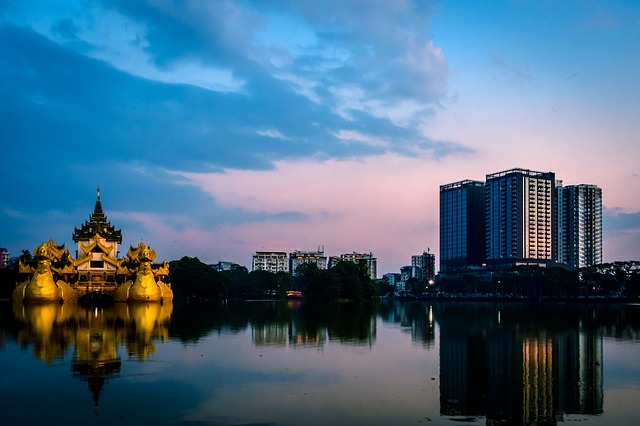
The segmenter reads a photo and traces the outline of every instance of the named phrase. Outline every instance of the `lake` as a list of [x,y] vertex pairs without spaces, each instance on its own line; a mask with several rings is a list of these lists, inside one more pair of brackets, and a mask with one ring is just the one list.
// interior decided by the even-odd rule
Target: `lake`
[[591,425],[640,424],[640,305],[608,304],[448,301],[382,301],[376,305],[356,304],[315,305],[304,301],[254,301],[211,303],[138,304],[86,309],[74,305],[14,306],[7,302],[0,303],[0,425],[66,424],[119,425],[360,425],[551,424],[576,421]]

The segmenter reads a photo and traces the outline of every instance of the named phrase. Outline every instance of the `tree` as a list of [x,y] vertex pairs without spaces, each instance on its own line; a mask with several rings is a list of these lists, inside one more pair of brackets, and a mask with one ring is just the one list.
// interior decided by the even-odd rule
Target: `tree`
[[381,296],[391,296],[393,295],[395,291],[395,287],[389,283],[388,276],[387,278],[386,276],[381,279],[377,281],[377,294]]
[[276,274],[262,270],[254,270],[249,275],[249,287],[245,294],[249,296],[258,296],[275,295],[276,293],[278,284]]
[[285,297],[287,291],[294,289],[295,285],[295,281],[291,274],[284,272],[276,272],[276,296],[280,298]]
[[425,291],[425,286],[423,282],[414,277],[411,277],[407,279],[405,286],[406,292],[411,294],[415,296],[419,295]]
[[307,298],[313,300],[325,300],[332,301],[343,299],[355,301],[368,300],[373,299],[376,295],[376,290],[374,285],[368,274],[366,264],[362,263],[358,264],[350,261],[336,263],[338,264],[329,270],[319,270],[316,265],[310,264],[296,271],[300,274],[296,278],[296,284],[297,288],[304,292]]
[[247,268],[243,266],[238,265],[234,265],[229,271],[223,271],[219,273],[226,277],[228,284],[225,294],[225,296],[230,297],[237,297],[243,295],[249,286],[249,273]]
[[210,299],[221,298],[229,285],[229,279],[213,269],[208,265],[203,263],[196,257],[191,258],[186,256],[179,260],[170,262],[169,282],[171,283],[175,298],[188,297],[192,296]]
[[305,263],[298,266],[296,270],[295,284],[295,288],[303,293],[307,299],[313,300],[320,299],[326,299],[328,290],[328,275],[326,270],[320,270],[315,263]]
[[10,259],[8,263],[5,267],[0,269],[0,299],[10,299],[12,295],[18,281],[19,276],[18,267],[18,258],[15,257]]

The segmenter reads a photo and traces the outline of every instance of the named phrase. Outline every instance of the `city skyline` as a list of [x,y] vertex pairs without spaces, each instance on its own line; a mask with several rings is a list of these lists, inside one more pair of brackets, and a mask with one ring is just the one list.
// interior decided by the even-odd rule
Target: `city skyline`
[[592,184],[565,185],[554,173],[515,168],[486,175],[486,182],[466,180],[440,185],[440,272],[445,275],[484,270],[511,268],[519,264],[568,267],[574,269],[602,264],[602,189]]
[[640,259],[640,143],[640,99],[635,95],[640,67],[640,3],[623,1],[610,4],[577,1],[555,2],[331,2],[318,9],[314,2],[135,2],[89,1],[6,1],[0,7],[0,94],[2,151],[0,173],[3,184],[0,213],[0,245],[16,256],[51,238],[72,248],[71,233],[92,210],[97,185],[101,187],[106,216],[123,234],[123,247],[149,241],[163,259],[196,256],[208,264],[226,260],[249,266],[254,252],[310,250],[322,244],[328,253],[371,252],[377,257],[379,275],[401,269],[415,254],[430,249],[439,265],[438,186],[463,179],[484,180],[486,171],[520,168],[554,172],[566,185],[593,184],[603,189],[603,262]]

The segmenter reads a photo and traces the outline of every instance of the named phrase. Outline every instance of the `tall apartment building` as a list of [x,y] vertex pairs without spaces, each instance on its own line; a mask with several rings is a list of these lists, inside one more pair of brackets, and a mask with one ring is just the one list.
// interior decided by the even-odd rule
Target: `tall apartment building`
[[562,180],[556,180],[555,189],[555,194],[554,215],[555,219],[554,230],[554,247],[555,259],[559,262],[564,263],[565,255],[564,251],[566,246],[564,240],[565,236],[563,231],[564,223],[564,211],[563,207],[564,203],[564,196],[565,194]]
[[329,260],[329,268],[333,267],[338,262],[346,261],[350,261],[356,263],[365,263],[368,272],[371,279],[374,280],[377,278],[377,258],[373,257],[372,253],[361,253],[353,252],[351,253],[341,254],[339,258],[335,256],[331,256]]
[[435,276],[435,255],[430,253],[428,251],[418,255],[413,255],[411,259],[412,277],[422,281],[430,281],[434,280]]
[[486,249],[487,264],[496,267],[508,267],[520,264],[531,264],[546,265],[555,260],[554,234],[556,230],[555,213],[555,174],[551,172],[540,172],[517,168],[492,174],[486,175],[485,192]]
[[289,272],[289,263],[287,255],[285,252],[277,252],[257,251],[252,258],[252,271],[262,270],[274,273],[281,272]]
[[486,175],[486,182],[466,180],[440,186],[440,274],[468,272],[474,266],[488,265],[491,269],[512,267],[521,264],[536,264],[542,266],[558,263],[577,268],[589,266],[602,263],[602,191],[598,186],[585,184],[563,186],[562,180],[555,180],[554,172],[539,172],[515,167],[514,169]]
[[324,270],[327,269],[327,258],[324,254],[324,247],[322,248],[319,247],[317,251],[299,251],[297,250],[289,254],[289,269],[294,277],[297,275],[296,271],[298,267],[303,264],[311,263],[316,265],[318,269]]
[[565,263],[575,268],[586,267],[602,263],[602,190],[598,186],[585,184],[565,186],[559,184],[556,189],[558,218],[557,233],[557,258],[559,262]]
[[461,272],[471,267],[482,265],[485,261],[485,193],[483,182],[470,180],[461,181],[440,186],[440,273],[444,274],[449,273]]

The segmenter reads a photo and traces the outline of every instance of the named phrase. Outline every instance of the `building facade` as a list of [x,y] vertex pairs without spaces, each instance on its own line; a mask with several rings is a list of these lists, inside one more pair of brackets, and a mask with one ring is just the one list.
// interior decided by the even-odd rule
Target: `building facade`
[[394,288],[397,287],[397,283],[401,281],[401,275],[398,273],[387,273],[383,275],[383,278],[387,280],[388,284],[394,287]]
[[332,256],[329,260],[329,269],[337,263],[337,262],[348,261],[355,263],[364,263],[367,269],[370,278],[374,281],[377,277],[377,258],[373,257],[373,253],[361,253],[354,252],[342,254],[338,257]]
[[427,251],[419,255],[413,255],[411,259],[412,273],[412,277],[425,282],[433,281],[435,278],[435,255],[430,253],[431,252]]
[[442,274],[461,272],[471,267],[481,266],[485,261],[485,191],[483,182],[470,180],[464,180],[457,182],[440,186],[440,270]]
[[297,275],[297,269],[300,265],[307,264],[315,264],[318,269],[325,270],[327,269],[328,263],[327,258],[324,253],[324,248],[319,247],[317,251],[299,251],[297,250],[289,254],[289,269],[294,277]]
[[262,270],[274,273],[281,272],[289,272],[289,262],[286,252],[257,251],[253,256],[252,261],[252,271]]
[[440,274],[483,273],[487,271],[511,268],[520,265],[557,266],[572,268],[580,268],[602,263],[602,190],[596,185],[584,184],[564,186],[562,180],[556,180],[554,172],[541,172],[518,168],[486,175],[486,182],[466,180],[440,186]]
[[213,269],[219,272],[221,272],[232,271],[240,268],[244,268],[244,267],[234,262],[224,261],[219,261],[218,263],[209,265]]
[[396,291],[403,292],[410,291],[408,284],[413,275],[413,266],[407,265],[400,268],[400,279],[396,286]]
[[595,185],[581,184],[564,187],[560,185],[556,189],[558,209],[558,225],[557,229],[558,241],[558,261],[569,265],[574,268],[581,268],[603,263],[602,250],[602,189]]
[[485,189],[486,256],[488,265],[494,267],[510,267],[522,264],[534,264],[545,266],[556,259],[554,247],[555,215],[555,175],[551,172],[540,172],[518,168],[487,175]]
[[0,248],[0,269],[4,268],[8,266],[10,260],[9,251],[5,248]]

